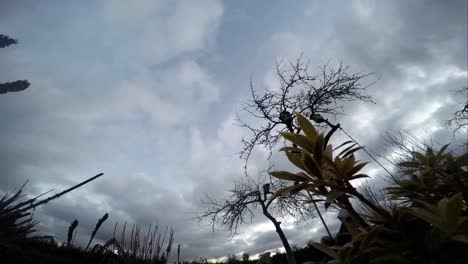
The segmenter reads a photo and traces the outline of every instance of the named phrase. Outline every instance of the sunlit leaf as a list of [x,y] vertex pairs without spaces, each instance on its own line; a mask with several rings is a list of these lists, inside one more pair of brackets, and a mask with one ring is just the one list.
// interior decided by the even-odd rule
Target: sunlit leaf
[[292,152],[286,151],[286,155],[289,161],[297,167],[305,171],[307,171],[303,164],[301,158],[297,155],[290,153]]
[[286,139],[296,145],[303,148],[311,153],[314,148],[314,142],[313,142],[307,137],[303,135],[299,134],[292,133],[288,132],[281,132],[281,135]]
[[316,129],[314,127],[309,121],[309,120],[300,114],[299,113],[296,115],[298,123],[301,129],[304,131],[305,135],[311,139],[315,139],[318,135],[318,133]]

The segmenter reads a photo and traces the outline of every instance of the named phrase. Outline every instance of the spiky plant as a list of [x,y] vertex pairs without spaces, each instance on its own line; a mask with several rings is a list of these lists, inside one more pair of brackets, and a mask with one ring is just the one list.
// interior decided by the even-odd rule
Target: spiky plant
[[142,231],[140,226],[133,224],[128,239],[126,229],[127,223],[124,223],[119,240],[116,237],[116,233],[118,226],[117,222],[114,228],[113,237],[102,248],[112,252],[117,252],[124,264],[125,263],[158,264],[167,264],[174,240],[174,230],[166,228],[166,230],[163,236],[158,232],[158,225],[150,225],[146,233]]
[[21,199],[25,196],[21,194],[26,183],[14,194],[9,193],[5,194],[0,201],[0,242],[15,241],[25,239],[29,235],[35,232],[34,227],[38,222],[33,220],[31,212],[22,210],[21,205],[26,205],[33,202],[36,199],[30,199],[26,201],[21,202]]
[[25,196],[22,192],[27,183],[23,184],[16,192],[5,194],[0,200],[0,243],[5,245],[11,243],[15,243],[25,239],[35,231],[34,227],[38,222],[33,219],[32,210],[53,200],[60,198],[61,196],[78,188],[104,175],[101,173],[93,177],[59,193],[42,200],[38,199],[47,193],[42,194],[30,199],[22,200]]
[[105,213],[103,217],[100,218],[96,224],[96,225],[92,233],[89,241],[86,247],[85,251],[87,251],[90,245],[96,234],[102,225],[108,218],[108,213]]
[[[283,133],[283,136],[296,146],[283,148],[287,157],[302,172],[294,173],[283,171],[272,172],[272,176],[284,180],[298,183],[275,192],[276,196],[284,197],[302,191],[310,191],[328,207],[332,204],[351,213],[360,221],[345,224],[351,239],[344,245],[330,246],[323,243],[312,243],[312,245],[333,259],[328,263],[364,264],[369,263],[381,264],[392,263],[401,264],[426,263],[430,264],[447,263],[468,263],[468,195],[468,152],[458,156],[446,152],[447,145],[437,151],[427,148],[425,153],[412,152],[413,159],[398,164],[401,175],[395,179],[392,186],[383,190],[387,193],[386,199],[395,201],[393,208],[385,208],[366,197],[352,185],[351,180],[368,177],[364,174],[358,174],[365,164],[355,160],[354,154],[360,147],[348,147],[335,156],[331,145],[326,145],[323,135],[318,133],[307,119],[298,114],[297,119],[301,129],[306,135]],[[370,214],[363,214],[355,211],[348,199],[353,199],[368,207]]]
[[67,240],[67,245],[68,247],[72,245],[73,243],[74,238],[76,234],[75,228],[76,229],[79,223],[77,219],[75,219],[69,227],[68,231]]

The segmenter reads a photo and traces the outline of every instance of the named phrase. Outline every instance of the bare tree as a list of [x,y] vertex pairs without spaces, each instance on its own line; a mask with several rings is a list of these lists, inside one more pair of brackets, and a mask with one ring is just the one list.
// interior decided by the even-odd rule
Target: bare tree
[[464,98],[464,102],[462,103],[460,108],[452,114],[452,118],[446,121],[447,126],[455,126],[453,133],[453,137],[459,130],[464,129],[468,129],[468,86],[455,92],[458,94],[463,98]]
[[[16,81],[3,83],[0,83],[0,94],[4,94],[10,92],[17,92],[22,91],[28,88],[30,84],[27,80],[20,80]],[[19,42],[15,39],[11,38],[8,36],[0,34],[0,48],[4,48],[11,45],[17,44]]]
[[251,137],[242,140],[243,145],[240,155],[245,161],[245,170],[251,153],[256,146],[262,146],[269,150],[271,155],[273,149],[281,138],[279,132],[284,131],[299,133],[301,129],[295,124],[292,113],[300,113],[311,118],[318,114],[334,118],[345,113],[341,102],[358,101],[373,102],[371,97],[364,94],[366,88],[373,84],[361,85],[362,81],[372,74],[348,73],[349,67],[340,65],[335,69],[326,64],[319,68],[319,74],[311,74],[309,68],[309,61],[303,62],[302,54],[295,62],[286,65],[281,61],[276,64],[276,74],[279,80],[279,87],[275,90],[264,89],[260,94],[255,90],[251,79],[250,86],[252,98],[243,103],[243,110],[256,120],[252,124],[238,116],[238,120],[241,126],[246,128],[250,131]]
[[229,190],[230,196],[227,198],[217,199],[207,196],[203,202],[206,209],[198,216],[198,220],[201,221],[208,219],[214,230],[215,224],[220,224],[225,227],[233,235],[237,234],[237,231],[240,224],[251,222],[255,215],[255,209],[260,208],[265,217],[271,221],[275,228],[286,251],[288,258],[288,263],[292,264],[296,263],[291,247],[281,227],[281,223],[276,216],[291,216],[297,219],[304,219],[312,217],[314,213],[313,207],[303,205],[304,203],[309,198],[300,194],[285,197],[280,200],[278,196],[268,199],[268,194],[285,187],[285,182],[273,179],[268,183],[260,181],[255,181],[250,178],[247,178],[242,181],[236,182],[234,188]]

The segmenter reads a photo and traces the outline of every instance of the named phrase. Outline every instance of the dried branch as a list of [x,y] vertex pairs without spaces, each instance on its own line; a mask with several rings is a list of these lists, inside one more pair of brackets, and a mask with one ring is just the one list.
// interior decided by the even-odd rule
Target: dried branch
[[258,146],[264,146],[269,152],[270,158],[273,149],[281,138],[279,132],[287,130],[296,133],[300,131],[298,127],[293,120],[280,120],[280,114],[284,112],[293,113],[300,113],[306,116],[317,114],[327,115],[334,118],[344,114],[342,102],[356,101],[373,102],[371,96],[364,95],[365,89],[374,83],[362,86],[361,81],[372,74],[348,73],[349,67],[340,64],[337,69],[333,69],[327,64],[319,68],[319,73],[314,75],[309,72],[309,61],[303,62],[302,55],[294,62],[285,67],[281,61],[276,64],[276,74],[279,80],[279,86],[277,90],[269,90],[265,89],[260,93],[254,89],[252,80],[250,81],[251,99],[242,103],[242,110],[246,112],[255,120],[250,123],[238,116],[237,117],[240,126],[249,130],[251,137],[242,139],[242,149],[239,154],[245,161],[245,169],[247,169],[247,163],[254,148]]
[[452,118],[446,121],[446,125],[449,126],[455,126],[454,130],[453,131],[453,138],[461,129],[465,129],[465,133],[468,128],[468,86],[460,90],[456,91],[462,98],[466,98],[465,99],[460,108],[462,109],[456,111],[452,114]]
[[[314,213],[314,209],[310,206],[304,206],[303,202],[309,199],[302,195],[293,196],[282,199],[265,199],[263,193],[262,187],[265,181],[254,181],[249,178],[247,180],[236,182],[234,187],[228,191],[231,196],[221,199],[216,199],[208,196],[202,201],[204,205],[205,210],[197,216],[197,220],[202,221],[207,219],[214,230],[215,226],[218,224],[225,227],[227,231],[229,231],[231,236],[237,234],[238,227],[244,223],[251,223],[255,215],[254,210],[263,202],[269,213],[283,217],[288,215],[298,219],[304,219],[313,217]],[[273,180],[270,182],[271,190],[274,191],[283,188],[286,183],[278,180]]]

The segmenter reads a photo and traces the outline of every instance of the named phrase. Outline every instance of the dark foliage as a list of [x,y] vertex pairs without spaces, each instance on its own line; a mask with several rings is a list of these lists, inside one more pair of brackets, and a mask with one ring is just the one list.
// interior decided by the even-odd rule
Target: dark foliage
[[15,39],[11,38],[8,36],[1,34],[0,35],[0,48],[2,48],[15,44],[16,44],[19,42]]
[[[30,84],[27,80],[20,80],[16,81],[3,83],[0,83],[0,94],[4,94],[10,92],[17,92],[22,91],[28,88]],[[18,42],[18,41],[9,37],[9,36],[4,35],[0,34],[0,48],[4,48],[11,45],[19,43]]]
[[27,80],[18,80],[18,81],[2,83],[0,83],[0,94],[4,94],[10,92],[17,92],[22,91],[28,88],[30,84]]

